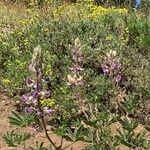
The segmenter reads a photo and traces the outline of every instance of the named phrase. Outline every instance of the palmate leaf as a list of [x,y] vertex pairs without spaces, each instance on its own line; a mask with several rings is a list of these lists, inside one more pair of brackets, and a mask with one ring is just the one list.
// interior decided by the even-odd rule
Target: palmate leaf
[[49,150],[47,148],[43,147],[44,142],[40,143],[40,145],[37,141],[36,144],[36,148],[29,147],[29,150]]
[[144,147],[144,143],[146,147],[147,145],[146,141],[144,137],[146,133],[145,131],[141,132],[137,134],[133,133],[135,132],[130,132],[124,129],[123,130],[123,131],[118,130],[119,135],[116,135],[116,138],[123,144],[131,148],[135,148],[140,147],[138,148]]
[[124,129],[131,132],[131,131],[135,131],[134,130],[138,125],[137,121],[126,119],[128,118],[123,118],[125,119],[120,120],[120,122],[122,125],[123,129]]
[[110,125],[120,120],[120,119],[122,115],[120,114],[111,114],[112,120],[111,118],[108,122],[108,125]]
[[108,112],[102,112],[100,113],[96,116],[96,117],[98,121],[102,121],[103,122],[108,121],[110,113]]
[[149,150],[150,148],[150,140],[145,140],[143,143],[143,148],[147,150]]
[[133,113],[136,108],[137,104],[137,100],[133,97],[135,96],[128,96],[128,98],[124,100],[124,101],[121,106],[121,108],[122,108],[127,112]]
[[2,135],[3,138],[9,147],[16,147],[24,142],[30,138],[32,136],[28,133],[26,133],[20,134],[16,133],[13,131],[9,132],[9,130],[7,133]]
[[17,113],[13,112],[12,113],[10,117],[7,118],[9,118],[9,122],[14,125],[20,126],[21,127],[25,127],[33,123],[34,119],[34,116],[32,115],[26,114],[22,114],[18,115]]
[[75,129],[74,132],[70,129],[67,130],[68,133],[64,136],[66,137],[70,140],[75,142],[76,141],[83,140],[83,139],[87,132],[87,131],[81,124],[81,126]]
[[130,142],[129,142],[131,139],[133,135],[134,134],[128,134],[130,133],[125,130],[123,130],[123,131],[117,130],[119,134],[120,135],[116,135],[116,138],[123,144],[129,147],[133,147],[132,148],[136,146],[134,145]]
[[93,121],[89,120],[84,122],[86,123],[86,124],[92,127],[97,128],[98,128],[97,123],[98,120],[91,120]]
[[63,124],[65,125],[63,125],[57,129],[56,129],[55,133],[60,136],[64,136],[68,129],[67,125]]
[[96,135],[96,129],[92,128],[87,128],[87,134],[84,139],[86,142],[93,143],[95,141]]
[[[136,136],[135,134],[132,136],[132,138],[127,141],[130,144],[130,146],[132,146],[132,148],[135,148],[136,147],[136,148],[139,147],[139,148],[143,146],[144,141],[145,141],[144,136],[146,134],[146,132],[142,132],[137,134]],[[132,145],[133,145],[133,146]]]

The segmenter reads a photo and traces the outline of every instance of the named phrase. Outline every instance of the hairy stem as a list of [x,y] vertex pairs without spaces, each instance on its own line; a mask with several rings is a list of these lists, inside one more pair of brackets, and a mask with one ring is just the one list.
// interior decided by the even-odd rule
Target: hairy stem
[[43,126],[43,127],[46,137],[56,150],[60,150],[59,149],[55,144],[50,137],[49,138],[48,132],[46,128],[46,125],[44,117],[42,108],[41,107],[40,100],[38,97],[38,106],[39,110],[41,113],[41,119]]
[[[42,108],[41,107],[40,101],[40,97],[38,96],[37,100],[39,112],[41,113],[41,121],[43,125],[43,127],[46,137],[55,149],[58,150],[61,148],[57,147],[50,137],[49,138],[48,132],[46,128],[46,125],[44,117]],[[36,71],[36,89],[38,93],[40,90],[39,88],[40,80],[38,71]]]

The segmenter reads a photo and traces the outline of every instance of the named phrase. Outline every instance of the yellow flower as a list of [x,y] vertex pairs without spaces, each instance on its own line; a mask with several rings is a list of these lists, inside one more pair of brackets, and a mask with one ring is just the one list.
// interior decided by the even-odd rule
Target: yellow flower
[[99,16],[103,16],[109,14],[115,13],[120,14],[124,14],[124,15],[128,13],[128,10],[126,8],[120,9],[114,7],[110,8],[106,8],[99,6],[92,6],[91,4],[90,8],[92,12],[90,15],[90,18],[95,18]]
[[46,106],[51,107],[55,105],[55,100],[50,98],[48,99],[43,99],[40,101],[42,106]]
[[15,47],[10,50],[14,53],[17,53],[19,49],[19,47]]
[[50,30],[47,28],[43,30],[46,32],[48,32]]
[[113,39],[113,36],[111,35],[109,35],[104,39],[109,41]]
[[47,65],[46,72],[45,71],[46,75],[52,75],[53,71],[52,70],[52,66],[51,65]]
[[129,29],[127,28],[125,28],[125,32],[128,33],[129,33]]
[[11,83],[12,82],[8,79],[3,79],[2,82],[4,85],[7,85]]

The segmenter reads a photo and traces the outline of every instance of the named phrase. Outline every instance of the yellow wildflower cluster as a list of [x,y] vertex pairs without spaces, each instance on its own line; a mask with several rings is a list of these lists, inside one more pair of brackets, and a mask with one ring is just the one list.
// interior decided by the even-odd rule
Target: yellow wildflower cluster
[[50,76],[51,74],[52,76],[53,70],[53,69],[51,65],[49,63],[46,68],[46,70],[45,74]]
[[48,98],[50,99],[43,99],[40,101],[42,106],[46,106],[51,107],[55,105],[55,101],[56,100],[52,99]]
[[17,46],[14,47],[9,50],[12,52],[12,53],[17,55],[19,51],[19,47]]
[[106,8],[99,6],[89,5],[91,6],[89,6],[91,11],[90,18],[96,18],[100,16],[103,16],[109,14],[121,14],[125,15],[128,14],[128,10],[125,8],[113,8],[115,7],[110,8]]
[[113,7],[111,8],[107,8],[100,6],[98,6],[91,4],[86,5],[81,3],[77,3],[75,4],[69,4],[60,6],[56,9],[53,12],[55,20],[56,18],[57,20],[60,16],[62,17],[66,16],[71,18],[75,18],[79,16],[82,18],[96,18],[100,16],[103,16],[109,14],[121,14],[125,15],[128,14],[128,10],[125,8],[117,8]]
[[11,80],[7,79],[2,79],[2,84],[7,85],[11,84]]
[[33,24],[37,19],[38,21],[39,16],[40,18],[39,12],[34,9],[35,10],[29,9],[27,9],[26,12],[28,15],[28,17],[22,19],[17,22],[23,27],[26,27]]
[[110,41],[113,39],[113,35],[111,34],[107,36],[106,36],[105,40]]

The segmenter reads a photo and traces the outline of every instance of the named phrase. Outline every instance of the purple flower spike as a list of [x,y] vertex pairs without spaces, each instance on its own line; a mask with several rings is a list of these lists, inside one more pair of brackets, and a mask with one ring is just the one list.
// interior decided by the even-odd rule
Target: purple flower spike
[[45,97],[48,98],[51,96],[51,91],[49,90],[45,92]]
[[51,95],[51,91],[49,90],[45,91],[40,92],[40,94],[42,98],[49,98]]
[[119,73],[117,76],[116,74],[115,80],[117,83],[121,81],[122,79],[122,77]]
[[109,72],[109,67],[106,65],[102,64],[101,67],[104,73],[104,74],[108,74]]
[[26,84],[29,88],[30,87],[34,86],[35,82],[34,80],[28,79],[26,80]]
[[54,112],[54,110],[47,108],[49,107],[44,107],[44,111],[46,114],[50,114],[50,113]]
[[23,96],[22,94],[22,98],[23,102],[27,103],[26,102],[30,99],[29,98],[28,96],[24,94]]
[[114,70],[117,68],[117,64],[113,62],[111,66],[111,69]]
[[29,113],[33,113],[34,109],[31,107],[25,107],[24,111],[25,109],[25,112]]
[[32,102],[34,106],[37,106],[38,102],[37,104],[37,99],[33,99]]
[[38,98],[38,91],[34,91],[32,96],[33,96],[34,99]]

